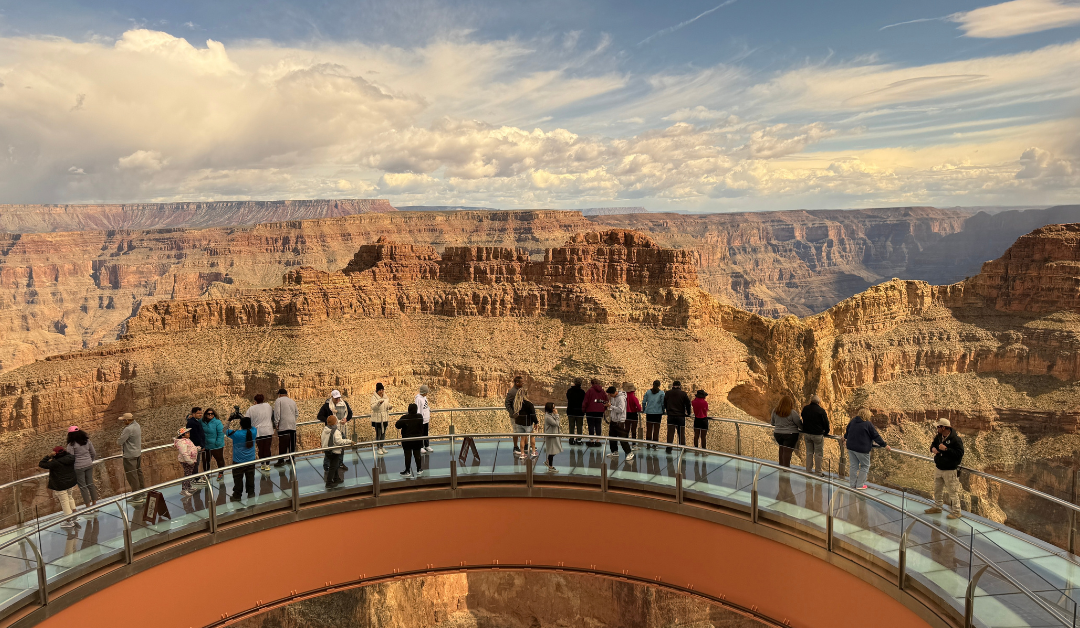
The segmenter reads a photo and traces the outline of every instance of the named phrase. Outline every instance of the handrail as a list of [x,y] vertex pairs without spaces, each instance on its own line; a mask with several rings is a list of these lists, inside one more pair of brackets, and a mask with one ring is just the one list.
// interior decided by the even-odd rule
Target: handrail
[[[872,501],[922,523],[955,542],[962,549],[967,549],[970,555],[982,561],[987,567],[991,567],[1006,581],[1065,626],[1069,626],[1069,619],[1065,617],[1047,601],[1027,588],[974,547],[965,543],[947,530],[935,526],[918,515],[894,504],[865,493],[856,493],[855,489],[830,482],[836,488],[858,496],[862,499]],[[362,446],[433,440],[438,441],[459,439],[466,436],[479,439],[490,438],[505,439],[512,436],[506,433],[479,433],[470,434],[426,436],[368,441],[281,454],[258,460],[270,461],[287,459],[292,463],[295,475],[295,462],[297,457],[308,457],[333,450],[356,449]],[[134,495],[144,494],[188,481],[194,478],[254,465],[258,461],[248,461],[160,483],[136,492],[119,495],[100,502],[96,505],[64,517],[63,521],[97,511],[129,499]],[[804,477],[813,481],[821,481],[816,475],[767,461],[672,443],[671,447],[680,449],[680,459],[685,452],[693,452],[747,462],[758,466],[754,479],[754,494],[761,468],[768,467],[776,471]],[[34,529],[0,544],[0,550],[27,540],[39,531]],[[647,444],[651,442],[646,440],[596,435],[596,440]],[[211,534],[216,527],[212,506],[208,508],[211,518],[209,524]],[[753,500],[751,520],[757,524],[757,500]],[[42,599],[47,599],[47,581],[40,583]],[[130,555],[130,535],[125,535],[125,554]],[[973,580],[969,580],[969,601],[972,584]],[[967,608],[964,613],[970,613],[971,609]],[[569,436],[560,434],[561,439]]]

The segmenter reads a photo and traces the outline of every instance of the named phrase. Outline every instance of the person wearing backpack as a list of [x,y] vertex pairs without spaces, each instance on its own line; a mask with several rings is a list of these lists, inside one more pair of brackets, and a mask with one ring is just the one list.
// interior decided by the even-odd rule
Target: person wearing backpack
[[225,431],[225,435],[232,440],[232,464],[245,466],[234,466],[232,473],[234,485],[230,500],[235,501],[241,501],[246,483],[246,490],[248,498],[255,499],[255,469],[253,464],[256,460],[256,445],[257,431],[252,426],[252,421],[250,417],[244,415],[240,420],[240,430],[229,429]]

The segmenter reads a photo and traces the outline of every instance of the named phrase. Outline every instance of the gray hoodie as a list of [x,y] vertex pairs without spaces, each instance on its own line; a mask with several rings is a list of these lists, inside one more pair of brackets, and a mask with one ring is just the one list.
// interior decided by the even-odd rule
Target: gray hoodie
[[771,423],[774,428],[774,434],[796,434],[800,432],[802,428],[802,421],[799,412],[794,409],[788,416],[782,417],[773,412],[771,416]]

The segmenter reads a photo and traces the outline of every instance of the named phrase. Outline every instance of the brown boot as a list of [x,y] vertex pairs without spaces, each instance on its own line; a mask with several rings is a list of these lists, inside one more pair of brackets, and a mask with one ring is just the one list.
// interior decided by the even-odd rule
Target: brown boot
[[947,519],[954,520],[962,518],[962,514],[959,512],[954,512],[947,515]]
[[925,514],[938,514],[943,512],[941,508],[939,507],[934,506],[934,507],[929,508],[924,511]]

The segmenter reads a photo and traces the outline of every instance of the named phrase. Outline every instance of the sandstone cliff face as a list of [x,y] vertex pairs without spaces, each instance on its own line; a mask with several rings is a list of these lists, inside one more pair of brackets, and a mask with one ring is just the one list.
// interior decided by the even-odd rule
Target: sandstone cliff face
[[970,290],[1001,311],[1041,314],[1065,310],[1080,311],[1080,223],[1042,227],[1022,237],[999,259],[985,263],[980,274],[966,283]]

